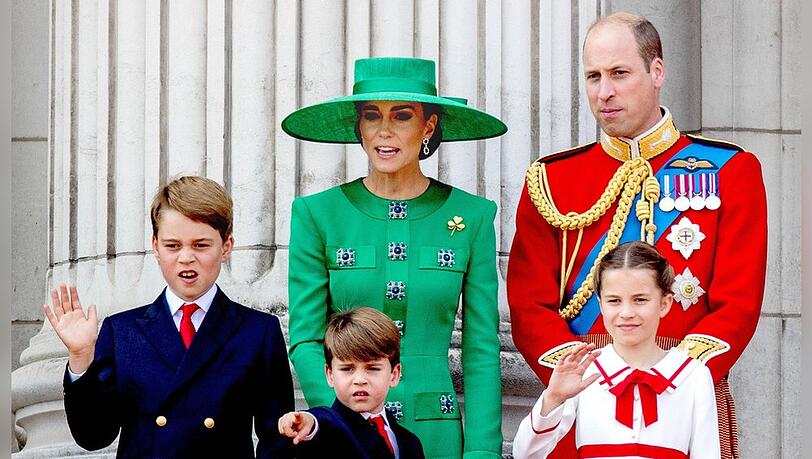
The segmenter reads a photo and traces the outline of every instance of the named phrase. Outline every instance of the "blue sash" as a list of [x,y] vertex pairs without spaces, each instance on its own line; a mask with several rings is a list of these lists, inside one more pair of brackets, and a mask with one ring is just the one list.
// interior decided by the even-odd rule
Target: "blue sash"
[[[692,143],[675,154],[654,176],[662,183],[662,177],[671,173],[666,166],[675,160],[693,157],[712,160],[716,169],[702,169],[701,172],[715,172],[722,168],[738,151],[696,143]],[[569,321],[569,327],[573,334],[578,335],[587,334],[594,324],[600,313],[600,309],[597,296],[593,294],[586,303],[578,316]],[[588,274],[596,259],[608,235],[604,234],[589,253],[575,279],[569,298],[573,296]],[[619,243],[640,240],[641,223],[634,214],[635,207],[640,198],[639,194],[634,201]],[[657,227],[654,238],[656,243],[682,212],[675,209],[669,212],[663,212],[658,208],[655,212],[654,222]],[[671,171],[684,173],[687,171],[673,170]]]

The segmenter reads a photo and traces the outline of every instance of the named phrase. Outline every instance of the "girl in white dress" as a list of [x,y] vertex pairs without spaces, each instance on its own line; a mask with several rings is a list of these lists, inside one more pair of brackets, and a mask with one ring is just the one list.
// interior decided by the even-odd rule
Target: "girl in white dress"
[[594,344],[578,344],[562,355],[555,367],[548,386],[520,425],[513,443],[513,453],[516,458],[545,458],[575,424],[575,440],[580,458],[720,458],[720,450],[714,386],[708,368],[679,349],[662,350],[656,343],[655,337],[660,319],[667,314],[672,304],[674,273],[667,261],[654,247],[643,242],[631,242],[620,245],[605,255],[595,271],[595,292],[598,296],[605,328],[614,340],[612,344],[596,350]]

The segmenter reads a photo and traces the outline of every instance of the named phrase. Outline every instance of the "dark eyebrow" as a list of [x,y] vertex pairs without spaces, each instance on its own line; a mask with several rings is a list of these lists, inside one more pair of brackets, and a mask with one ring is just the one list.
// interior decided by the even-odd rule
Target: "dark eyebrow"
[[380,109],[376,106],[371,104],[367,104],[367,105],[362,106],[361,110],[371,110],[380,111]]
[[397,106],[393,106],[391,109],[391,111],[396,111],[408,109],[415,110],[415,107],[412,105],[399,105]]

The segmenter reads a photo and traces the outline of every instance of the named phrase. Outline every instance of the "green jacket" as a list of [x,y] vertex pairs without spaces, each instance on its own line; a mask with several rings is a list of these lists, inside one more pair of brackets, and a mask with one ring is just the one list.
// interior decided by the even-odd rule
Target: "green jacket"
[[[402,332],[401,357],[403,376],[399,385],[388,392],[387,407],[405,427],[419,436],[428,457],[460,457],[463,452],[461,418],[448,365],[448,351],[460,297],[462,293],[462,361],[465,402],[465,457],[501,457],[501,389],[494,221],[496,209],[495,203],[433,180],[426,192],[414,199],[394,203],[371,194],[359,179],[314,195],[295,199],[292,209],[289,276],[291,358],[309,406],[329,406],[336,396],[325,380],[323,340],[329,313],[363,305],[377,308],[390,316]],[[449,223],[455,216],[463,219],[452,233]]]

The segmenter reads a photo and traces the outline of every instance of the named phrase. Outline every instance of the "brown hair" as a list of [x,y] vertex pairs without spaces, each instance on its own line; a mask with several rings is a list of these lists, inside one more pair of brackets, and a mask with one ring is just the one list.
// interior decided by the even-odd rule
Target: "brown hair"
[[587,32],[584,42],[584,47],[591,31],[599,26],[613,24],[627,26],[632,32],[638,48],[638,53],[645,63],[646,71],[649,72],[651,62],[656,58],[663,59],[662,45],[658,32],[652,23],[642,16],[624,12],[619,12],[606,16],[598,17],[590,26]]
[[387,358],[393,367],[400,362],[400,336],[397,328],[392,320],[385,314],[375,309],[368,307],[360,307],[349,311],[337,312],[330,317],[324,339],[324,351],[326,364],[330,366],[333,358],[363,362],[367,362],[383,358]]
[[645,269],[653,271],[655,282],[663,294],[670,292],[674,281],[674,272],[667,259],[653,246],[641,241],[634,241],[621,244],[607,253],[600,261],[595,271],[594,277],[595,293],[600,297],[602,276],[605,271],[613,269]]
[[190,219],[198,222],[205,223],[217,230],[224,241],[231,235],[233,222],[233,203],[231,198],[224,188],[216,182],[208,178],[199,176],[183,176],[173,180],[161,188],[154,196],[151,207],[151,219],[153,235],[157,237],[159,225],[159,218],[162,211],[169,209],[175,210]]

